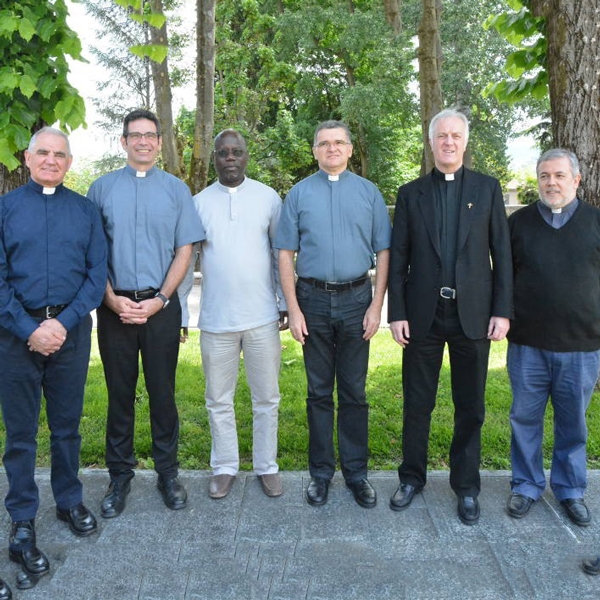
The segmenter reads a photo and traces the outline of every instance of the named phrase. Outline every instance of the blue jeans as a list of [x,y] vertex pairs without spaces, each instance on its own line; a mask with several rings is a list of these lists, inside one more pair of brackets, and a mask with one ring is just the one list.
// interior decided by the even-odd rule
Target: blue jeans
[[598,376],[600,365],[600,351],[586,352],[552,352],[509,342],[507,358],[508,369],[513,395],[513,401],[510,413],[512,478],[511,485],[512,491],[538,500],[545,488],[542,447],[545,408],[550,397],[554,411],[554,445],[550,478],[550,485],[558,501],[573,498],[583,498],[587,483],[586,470],[586,453],[587,429],[585,417]]
[[81,440],[79,427],[83,406],[84,390],[88,369],[91,341],[92,318],[88,314],[79,324],[69,331],[63,346],[56,352],[47,357],[29,350],[26,343],[0,327],[0,362],[2,369],[0,380],[0,398],[6,430],[6,441],[3,459],[9,485],[4,505],[13,521],[22,521],[34,519],[39,508],[39,492],[34,478],[36,459],[38,426],[42,392],[45,396],[47,421],[50,432],[51,464],[51,486],[56,505],[62,509],[69,509],[82,501],[82,484],[78,477]]
[[368,405],[366,401],[365,388],[369,354],[369,342],[363,339],[363,320],[372,298],[371,282],[367,280],[362,286],[342,292],[332,293],[314,287],[310,284],[302,281],[297,282],[297,298],[307,324],[308,334],[303,349],[308,388],[307,409],[309,432],[309,469],[311,476],[332,479],[335,469],[335,459],[333,439],[334,415],[333,390],[337,382],[338,409],[337,424],[339,454],[342,472],[346,481],[357,481],[367,476],[368,436]]

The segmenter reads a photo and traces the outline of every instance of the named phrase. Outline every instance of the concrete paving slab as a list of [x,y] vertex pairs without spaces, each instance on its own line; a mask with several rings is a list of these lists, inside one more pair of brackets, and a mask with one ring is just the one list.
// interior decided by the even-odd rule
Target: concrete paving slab
[[[255,475],[240,473],[229,496],[219,501],[208,498],[209,471],[185,471],[179,475],[189,491],[188,507],[177,512],[166,509],[156,488],[156,474],[137,470],[124,514],[115,519],[99,519],[99,533],[84,539],[74,537],[63,522],[56,519],[48,469],[40,469],[37,476],[42,501],[37,521],[38,543],[51,560],[51,572],[29,591],[15,590],[16,565],[9,562],[7,552],[0,552],[0,573],[13,587],[14,599],[43,600],[339,600],[562,600],[600,598],[600,579],[585,575],[579,567],[583,558],[600,552],[600,471],[590,471],[587,501],[595,519],[589,528],[578,528],[567,519],[549,489],[526,517],[517,521],[506,514],[510,475],[506,472],[483,472],[480,523],[470,528],[461,524],[456,515],[456,499],[450,489],[446,472],[431,472],[426,488],[405,512],[390,511],[388,502],[397,485],[396,472],[374,472],[369,476],[379,495],[376,508],[367,510],[357,506],[339,473],[332,482],[328,504],[318,508],[307,505],[303,493],[309,479],[307,472],[283,472],[284,495],[279,498],[266,498]],[[97,513],[109,479],[105,470],[82,470],[86,504]],[[11,523],[5,513],[0,522],[7,534]],[[0,494],[6,493],[6,479],[1,479]]]

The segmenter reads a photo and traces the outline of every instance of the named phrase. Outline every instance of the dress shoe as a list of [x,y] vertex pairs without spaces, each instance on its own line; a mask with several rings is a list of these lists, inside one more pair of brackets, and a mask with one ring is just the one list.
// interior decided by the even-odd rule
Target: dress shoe
[[184,486],[179,481],[177,477],[168,479],[159,476],[157,486],[162,496],[164,502],[167,507],[172,510],[178,510],[184,508],[187,503],[187,493]]
[[209,486],[209,496],[214,499],[221,499],[228,495],[233,485],[235,479],[235,475],[225,474],[212,476]]
[[322,505],[326,503],[328,498],[328,492],[330,480],[318,477],[312,477],[306,491],[306,498],[309,504],[316,506]]
[[507,511],[510,516],[516,519],[519,519],[525,516],[529,511],[534,501],[532,498],[518,493],[513,492],[509,497],[507,504]]
[[101,516],[104,518],[112,518],[117,517],[124,511],[126,504],[126,498],[129,493],[131,488],[130,479],[124,480],[118,480],[116,479],[111,481],[108,488],[101,505]]
[[81,503],[69,509],[61,509],[57,507],[56,512],[58,518],[63,521],[67,522],[71,531],[77,536],[84,537],[92,534],[97,531],[97,523],[93,514]]
[[458,498],[458,515],[461,522],[466,525],[474,525],[479,521],[480,511],[479,504],[477,498],[468,496],[462,496]]
[[261,483],[264,493],[269,497],[276,497],[281,496],[283,492],[281,480],[281,477],[279,473],[274,473],[270,474],[259,475],[258,477]]
[[10,588],[6,582],[0,578],[0,600],[11,600],[12,598],[12,592]]
[[33,520],[29,521],[13,522],[9,540],[9,557],[12,561],[20,564],[22,568],[26,573],[37,577],[42,576],[49,572],[49,563],[45,554],[36,547],[36,538],[34,524]]
[[375,508],[377,499],[375,490],[368,480],[367,478],[356,481],[346,481],[347,487],[351,490],[355,500],[358,504],[364,508]]
[[583,499],[584,498],[571,498],[561,501],[561,504],[564,508],[570,520],[578,526],[585,527],[589,525],[591,521],[591,515]]
[[596,557],[583,560],[582,564],[582,568],[585,573],[595,576],[600,574],[600,556],[596,556]]
[[409,484],[401,483],[390,500],[390,509],[397,511],[401,511],[408,508],[416,494],[420,493],[420,490]]

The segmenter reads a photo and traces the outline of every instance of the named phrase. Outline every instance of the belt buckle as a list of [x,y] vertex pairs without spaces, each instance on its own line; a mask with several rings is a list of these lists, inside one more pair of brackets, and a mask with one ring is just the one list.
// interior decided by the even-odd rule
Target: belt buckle
[[46,319],[50,319],[54,318],[52,308],[51,306],[46,306],[45,309],[45,317]]
[[[134,290],[133,293],[134,299],[136,300],[140,300],[144,299],[140,296],[144,294],[144,291],[136,290]],[[137,295],[140,294],[139,296]]]
[[456,297],[456,290],[452,288],[443,286],[445,287],[440,287],[440,296],[445,299],[454,300]]
[[[338,285],[337,284],[333,282],[329,282],[325,281],[324,283],[325,285],[324,290],[330,293],[336,293],[337,291],[338,290],[334,287]],[[329,286],[335,286],[331,288]]]

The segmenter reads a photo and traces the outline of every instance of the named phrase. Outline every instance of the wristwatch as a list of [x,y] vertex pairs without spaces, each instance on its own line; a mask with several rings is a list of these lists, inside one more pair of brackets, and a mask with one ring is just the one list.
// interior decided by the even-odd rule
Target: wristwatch
[[163,303],[163,309],[164,309],[169,305],[170,301],[166,296],[159,291],[159,292],[156,293],[155,297],[160,299]]

